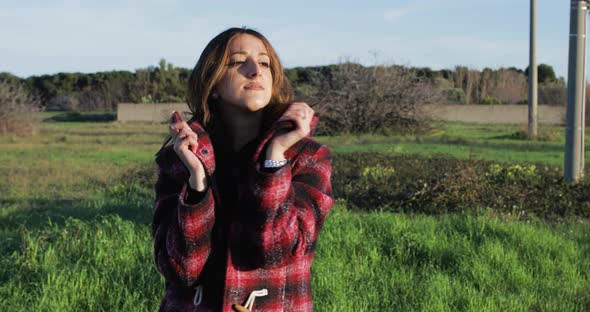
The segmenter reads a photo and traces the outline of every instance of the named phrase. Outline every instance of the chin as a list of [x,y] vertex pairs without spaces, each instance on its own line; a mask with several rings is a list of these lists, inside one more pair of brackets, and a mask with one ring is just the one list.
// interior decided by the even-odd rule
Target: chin
[[254,112],[258,111],[262,109],[268,105],[269,101],[265,101],[261,100],[260,101],[256,101],[250,102],[245,104],[246,109],[252,112]]

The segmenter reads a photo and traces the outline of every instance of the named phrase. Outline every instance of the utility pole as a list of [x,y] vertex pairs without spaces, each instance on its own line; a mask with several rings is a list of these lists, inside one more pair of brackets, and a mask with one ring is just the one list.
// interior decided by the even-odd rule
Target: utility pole
[[536,59],[536,0],[530,0],[530,44],[529,67],[528,77],[529,81],[528,96],[528,134],[529,138],[536,139],[538,134],[538,71]]
[[588,8],[588,4],[587,0],[571,0],[570,15],[569,53],[568,76],[568,83],[566,139],[564,172],[565,180],[569,182],[577,182],[581,177],[583,173],[584,161],[584,133],[585,77],[585,58],[586,36],[586,16]]

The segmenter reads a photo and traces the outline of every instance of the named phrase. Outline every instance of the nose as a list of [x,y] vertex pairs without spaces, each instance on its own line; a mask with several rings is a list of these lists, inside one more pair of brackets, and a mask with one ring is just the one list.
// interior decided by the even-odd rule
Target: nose
[[250,59],[248,63],[247,73],[248,77],[256,77],[260,75],[261,75],[262,69],[260,65],[257,61]]

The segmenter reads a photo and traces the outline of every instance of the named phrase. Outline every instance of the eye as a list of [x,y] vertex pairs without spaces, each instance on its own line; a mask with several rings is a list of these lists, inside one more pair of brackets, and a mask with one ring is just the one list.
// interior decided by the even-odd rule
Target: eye
[[270,67],[270,63],[268,62],[260,62],[259,64],[264,67],[268,67],[266,68]]
[[245,62],[246,61],[238,60],[233,60],[229,62],[228,65],[228,66],[232,66],[244,64]]

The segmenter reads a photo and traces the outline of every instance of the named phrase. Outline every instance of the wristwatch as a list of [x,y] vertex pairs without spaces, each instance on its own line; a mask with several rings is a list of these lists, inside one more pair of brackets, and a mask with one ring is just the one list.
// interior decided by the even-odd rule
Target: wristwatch
[[272,160],[268,160],[268,159],[264,161],[264,165],[262,166],[265,168],[279,168],[285,165],[288,161],[287,159],[279,161]]

